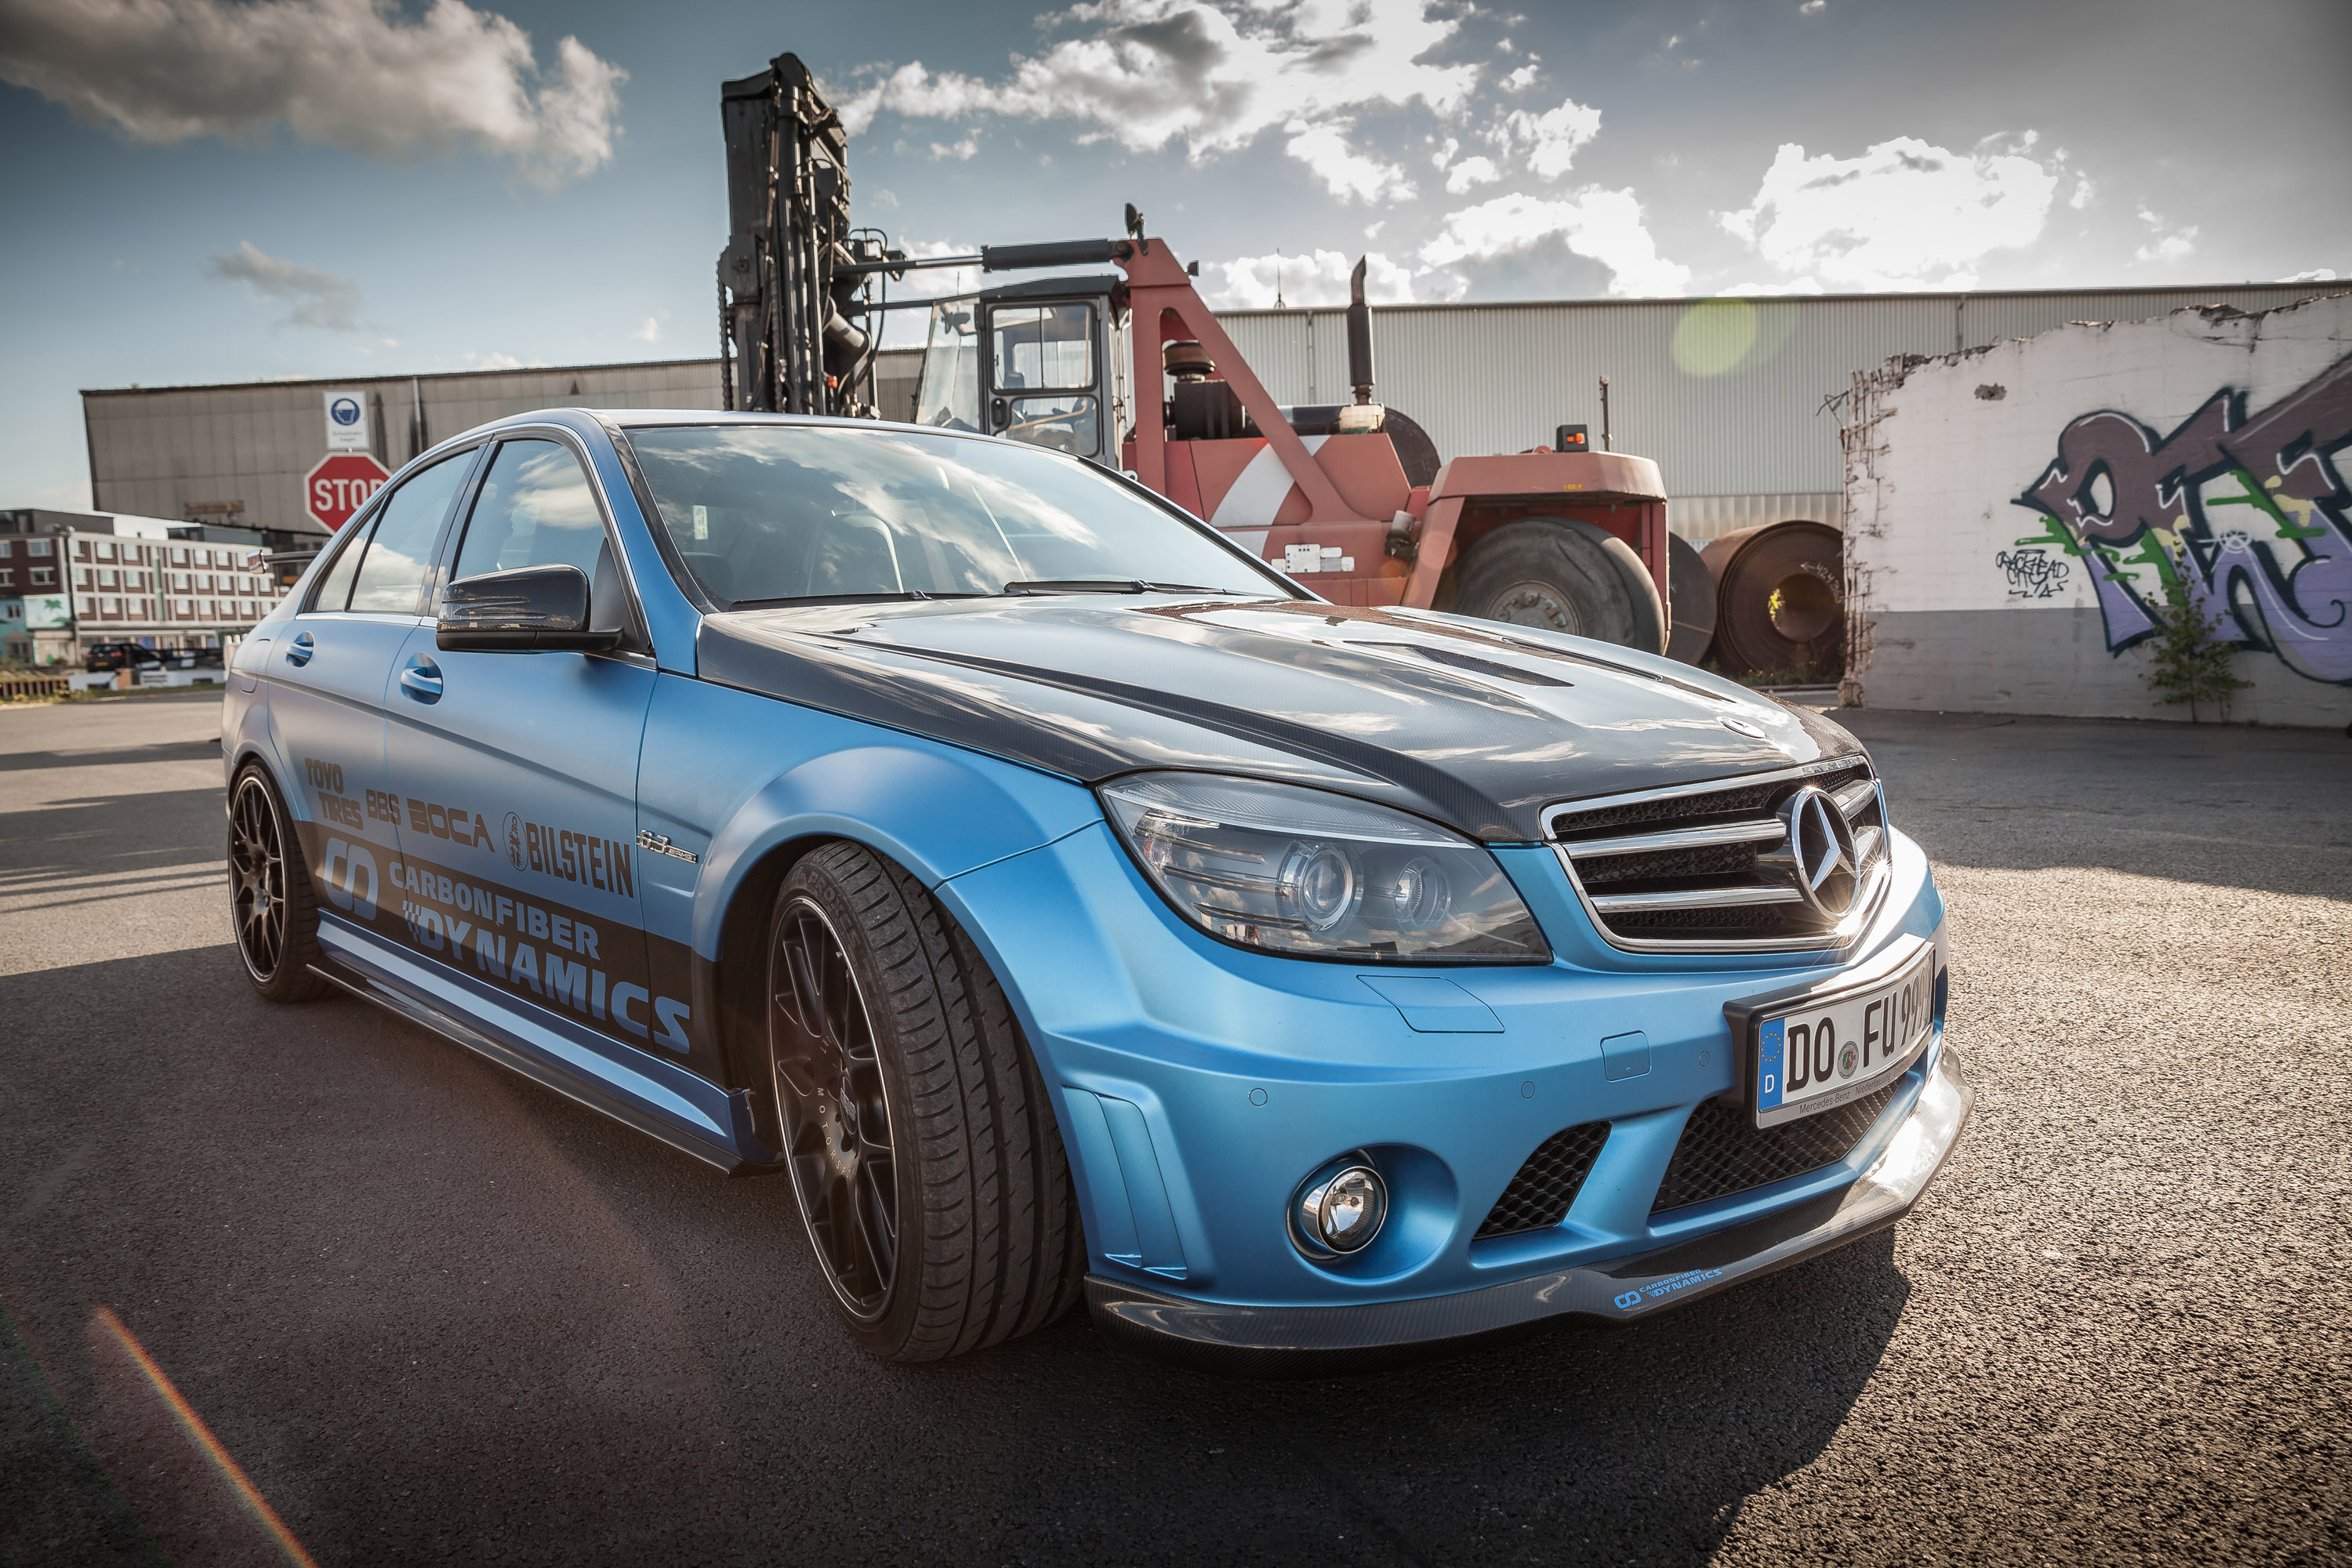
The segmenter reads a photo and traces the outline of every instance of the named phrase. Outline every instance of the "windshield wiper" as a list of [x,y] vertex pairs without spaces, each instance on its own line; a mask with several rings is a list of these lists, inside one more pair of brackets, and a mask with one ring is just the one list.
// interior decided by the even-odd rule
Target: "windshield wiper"
[[1150,582],[1142,580],[1074,579],[1055,580],[1015,581],[1004,584],[1003,592],[1010,596],[1072,593],[1134,595],[1160,592],[1234,595],[1242,591],[1190,584]]
[[917,602],[939,599],[963,599],[995,596],[977,592],[876,591],[872,592],[740,599],[729,601],[729,610],[806,605],[829,605],[883,602]]

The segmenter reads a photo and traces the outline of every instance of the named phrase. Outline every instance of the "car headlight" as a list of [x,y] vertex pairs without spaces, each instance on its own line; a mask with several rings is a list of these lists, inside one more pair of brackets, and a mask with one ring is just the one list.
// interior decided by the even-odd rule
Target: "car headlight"
[[1412,963],[1549,962],[1549,951],[1530,912],[1490,852],[1467,839],[1389,808],[1313,789],[1228,776],[1164,773],[1127,776],[1101,788],[1106,808],[1157,889],[1181,914],[1218,938],[1278,953],[1360,962]]

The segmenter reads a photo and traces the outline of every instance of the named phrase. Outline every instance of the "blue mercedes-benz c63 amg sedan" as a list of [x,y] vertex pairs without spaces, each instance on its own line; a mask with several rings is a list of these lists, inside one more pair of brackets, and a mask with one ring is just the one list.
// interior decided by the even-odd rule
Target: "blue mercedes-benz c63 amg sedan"
[[1079,1298],[1118,1342],[1247,1370],[1320,1369],[1576,1316],[1630,1321],[1853,1239],[1907,1213],[1953,1146],[1971,1100],[1947,1045],[1944,909],[1920,849],[1894,828],[1869,755],[1840,727],[1665,659],[1514,625],[1325,604],[1225,536],[1113,473],[1034,447],[914,427],[750,416],[565,410],[489,425],[424,454],[376,495],[236,653],[224,725],[234,928],[251,982],[274,1001],[354,993],[727,1171],[789,1180],[815,1262],[852,1333],[883,1357],[938,1359],[1039,1328]]

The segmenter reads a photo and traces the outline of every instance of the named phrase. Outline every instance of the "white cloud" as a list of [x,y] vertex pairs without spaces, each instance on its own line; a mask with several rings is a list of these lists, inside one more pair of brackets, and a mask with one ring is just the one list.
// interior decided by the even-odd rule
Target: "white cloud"
[[[1349,279],[1356,259],[1336,250],[1316,250],[1304,255],[1245,257],[1229,262],[1211,263],[1225,275],[1223,287],[1204,296],[1213,308],[1258,309],[1274,307],[1279,299],[1286,305],[1345,305],[1349,300]],[[1380,252],[1367,254],[1367,297],[1371,303],[1410,303],[1414,300],[1412,274]]]
[[2316,281],[2334,281],[2337,276],[2333,268],[2320,268],[2303,271],[2277,279],[2281,283],[2296,283]]
[[2087,206],[2095,195],[2096,187],[2095,182],[2087,175],[2077,172],[2074,177],[2074,186],[2067,200],[2069,207],[2079,211]]
[[640,326],[631,331],[630,336],[650,344],[657,342],[660,337],[661,324],[658,317],[647,317]]
[[1456,138],[1448,136],[1432,155],[1432,162],[1434,167],[1444,171],[1451,162],[1459,149],[1460,143]]
[[966,162],[976,154],[979,145],[976,134],[969,133],[955,143],[948,144],[933,142],[929,147],[930,155],[936,160],[952,159]]
[[1521,66],[1501,79],[1499,84],[1505,90],[1515,93],[1524,91],[1534,84],[1539,73],[1535,64],[1529,63]]
[[434,0],[417,19],[381,0],[8,0],[0,27],[0,79],[25,87],[137,141],[170,144],[208,135],[240,143],[263,142],[281,121],[299,139],[396,161],[466,145],[510,158],[535,182],[550,187],[608,163],[617,134],[618,88],[627,75],[567,36],[556,45],[552,66],[542,73],[527,33],[509,20],[453,0]]
[[2041,234],[2058,181],[2054,169],[2023,152],[1997,152],[1989,145],[1961,155],[1908,136],[1877,143],[1858,158],[1811,157],[1796,143],[1782,143],[1748,208],[1717,215],[1724,228],[1750,245],[1763,259],[1790,273],[1811,273],[1833,286],[1875,290],[1975,286],[1975,263],[1993,250],[2026,246]]
[[1680,295],[1690,287],[1691,268],[1659,257],[1633,192],[1591,186],[1565,200],[1547,200],[1512,194],[1448,215],[1438,234],[1423,247],[1418,256],[1425,267],[1441,268],[1466,260],[1526,249],[1549,237],[1559,237],[1571,251],[1606,265],[1612,274],[1611,293],[1625,296]]
[[1371,203],[1386,197],[1411,199],[1417,192],[1400,166],[1358,152],[1350,145],[1344,133],[1349,127],[1346,121],[1300,129],[1286,142],[1286,151],[1307,165],[1337,198]]
[[1826,0],[1802,0],[1798,8],[1801,15],[1809,16],[1820,15],[1826,8]]
[[2168,262],[2180,260],[2193,253],[2200,227],[2193,225],[2172,228],[2162,216],[2142,205],[2137,213],[2138,218],[2154,232],[2149,244],[2137,247],[2136,258],[2144,262]]
[[523,361],[504,352],[467,353],[462,356],[472,368],[488,371],[515,370],[530,367]]
[[[1243,0],[1095,0],[1045,18],[1049,26],[1077,26],[1085,30],[1032,55],[1015,55],[1009,74],[994,79],[931,70],[915,59],[854,92],[834,94],[846,128],[859,135],[885,110],[909,117],[966,119],[986,114],[1088,123],[1087,140],[1109,140],[1133,151],[1157,150],[1181,139],[1194,160],[1244,147],[1270,129],[1288,132],[1287,149],[1313,163],[1329,143],[1304,134],[1318,127],[1344,132],[1351,110],[1417,101],[1444,115],[1459,110],[1479,78],[1475,65],[1422,63],[1421,58],[1454,38],[1460,17],[1426,16],[1423,0],[1276,0],[1264,7]],[[1351,168],[1338,178],[1318,166],[1327,184],[1353,195],[1366,189],[1362,171]],[[1392,191],[1394,180],[1375,174],[1372,187]]]
[[1446,185],[1447,192],[1456,195],[1463,194],[1478,185],[1494,183],[1501,178],[1501,173],[1491,160],[1483,156],[1474,156],[1463,160],[1449,172]]
[[1488,134],[1506,152],[1524,152],[1528,169],[1540,177],[1555,181],[1570,171],[1575,153],[1599,135],[1601,118],[1600,110],[1565,99],[1557,108],[1539,115],[1518,110],[1500,118]]
[[283,302],[290,307],[283,324],[338,331],[358,331],[362,326],[357,315],[362,300],[357,283],[322,269],[270,256],[246,240],[236,252],[207,257],[204,268],[209,275],[224,280],[247,283],[264,298]]

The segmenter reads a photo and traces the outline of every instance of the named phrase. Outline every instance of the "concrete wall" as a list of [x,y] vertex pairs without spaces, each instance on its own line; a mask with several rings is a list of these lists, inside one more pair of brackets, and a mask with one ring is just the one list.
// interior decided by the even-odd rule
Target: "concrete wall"
[[2166,572],[2242,647],[2231,663],[2252,685],[2232,699],[2231,718],[2261,722],[2342,726],[2352,717],[2352,501],[2342,464],[2352,443],[2352,294],[2255,314],[2214,307],[2122,324],[2079,324],[1921,363],[1895,363],[1858,382],[1844,408],[1851,691],[1873,707],[2187,719],[2186,709],[2158,705],[2143,680]]

